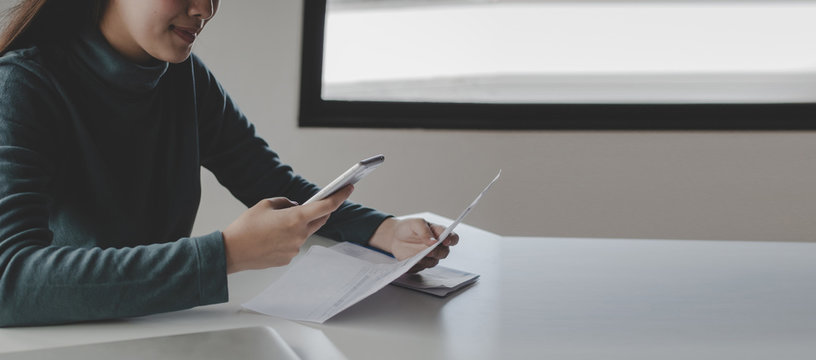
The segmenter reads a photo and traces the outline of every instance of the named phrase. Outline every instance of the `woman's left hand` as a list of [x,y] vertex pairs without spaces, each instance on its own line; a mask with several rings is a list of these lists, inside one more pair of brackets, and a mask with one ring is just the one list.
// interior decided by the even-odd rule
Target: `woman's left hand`
[[[418,218],[402,219],[388,218],[378,228],[370,241],[370,245],[391,253],[400,261],[415,255],[435,243],[438,236],[444,231],[445,227],[427,222],[423,219]],[[446,258],[450,251],[450,247],[458,244],[459,236],[455,233],[451,233],[444,241],[408,271],[414,273],[437,265],[440,260]]]

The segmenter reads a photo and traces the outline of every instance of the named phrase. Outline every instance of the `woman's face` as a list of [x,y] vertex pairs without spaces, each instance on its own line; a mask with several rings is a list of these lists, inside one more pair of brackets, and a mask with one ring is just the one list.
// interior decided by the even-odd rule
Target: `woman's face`
[[187,59],[191,53],[193,43],[207,22],[215,15],[220,1],[216,0],[109,0],[103,12],[100,24],[100,28],[104,36],[115,49],[134,62],[145,63],[155,58],[164,61],[178,63]]

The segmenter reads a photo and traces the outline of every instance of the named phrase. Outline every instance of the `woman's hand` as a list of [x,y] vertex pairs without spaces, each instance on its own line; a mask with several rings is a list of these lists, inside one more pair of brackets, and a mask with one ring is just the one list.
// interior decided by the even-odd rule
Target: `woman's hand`
[[[437,237],[446,229],[439,225],[429,223],[423,219],[415,218],[399,220],[394,218],[388,218],[380,225],[370,240],[370,245],[391,253],[400,261],[415,255],[436,242]],[[417,272],[437,265],[440,260],[446,258],[450,251],[450,247],[458,244],[459,236],[455,233],[451,233],[443,242],[411,268],[408,272]]]
[[223,231],[228,274],[245,270],[287,265],[298,252],[302,244],[315,232],[326,223],[330,215],[334,211],[349,197],[353,190],[351,185],[324,199],[302,206],[285,198],[276,198],[264,199],[246,211]]

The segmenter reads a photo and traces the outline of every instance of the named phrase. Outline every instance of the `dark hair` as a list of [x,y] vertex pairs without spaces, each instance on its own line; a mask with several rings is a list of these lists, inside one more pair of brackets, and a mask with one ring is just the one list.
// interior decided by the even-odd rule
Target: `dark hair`
[[97,23],[108,0],[22,0],[9,9],[5,15],[7,21],[0,34],[0,55],[14,49],[22,48],[34,45],[39,45],[61,41],[77,33],[84,26]]

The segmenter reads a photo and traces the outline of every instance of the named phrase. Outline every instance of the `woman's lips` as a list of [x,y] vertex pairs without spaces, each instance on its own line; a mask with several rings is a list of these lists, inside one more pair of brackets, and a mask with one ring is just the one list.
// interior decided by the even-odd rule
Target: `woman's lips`
[[198,30],[196,29],[182,27],[176,26],[172,26],[172,31],[186,42],[189,43],[193,43],[197,36]]

